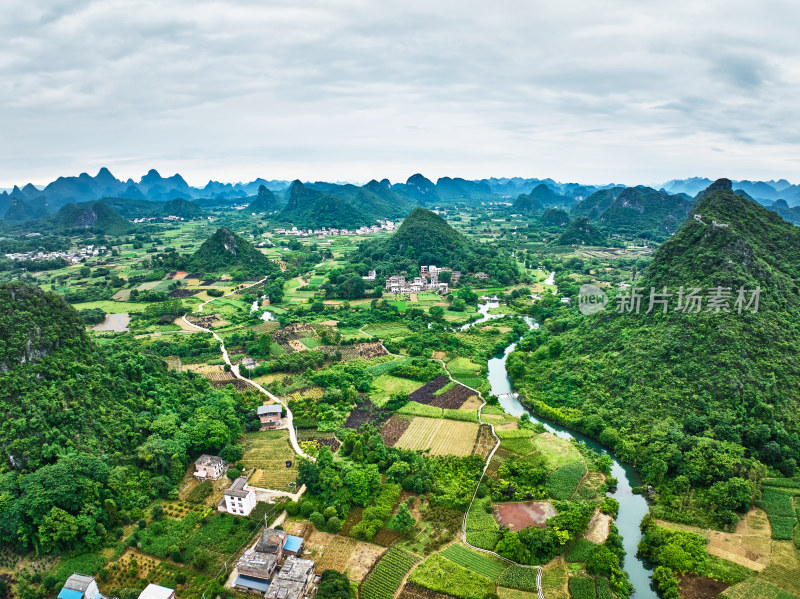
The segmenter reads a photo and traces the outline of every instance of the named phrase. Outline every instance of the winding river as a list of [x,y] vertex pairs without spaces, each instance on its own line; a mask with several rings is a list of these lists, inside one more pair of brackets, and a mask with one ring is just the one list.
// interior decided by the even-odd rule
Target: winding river
[[[648,511],[647,502],[643,496],[632,493],[632,487],[641,485],[641,480],[633,468],[621,462],[610,452],[597,441],[580,433],[568,429],[538,415],[524,407],[514,393],[513,384],[506,371],[506,361],[509,354],[516,348],[516,343],[512,343],[505,350],[502,356],[490,359],[488,363],[488,377],[492,394],[500,397],[500,403],[506,412],[517,417],[527,413],[532,421],[541,423],[547,431],[563,439],[577,439],[599,453],[609,455],[613,460],[611,475],[618,480],[617,491],[608,494],[619,501],[620,507],[616,524],[622,537],[625,551],[624,568],[628,573],[634,589],[633,598],[638,599],[657,599],[657,594],[650,587],[651,572],[647,568],[644,561],[636,557],[637,547],[641,537],[639,524]],[[490,309],[499,306],[498,302],[489,301],[481,307],[482,318],[468,325],[469,326],[504,316],[487,314]],[[523,317],[530,328],[537,328],[539,324],[529,317]]]

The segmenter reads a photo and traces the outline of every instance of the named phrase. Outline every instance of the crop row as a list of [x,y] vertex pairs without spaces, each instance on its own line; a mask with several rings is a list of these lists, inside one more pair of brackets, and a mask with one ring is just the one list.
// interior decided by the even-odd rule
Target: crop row
[[537,580],[538,572],[535,568],[512,565],[504,571],[499,580],[499,584],[504,587],[534,592],[537,590]]
[[587,471],[586,464],[581,461],[571,463],[558,469],[549,476],[546,484],[547,490],[551,497],[563,500],[569,498],[575,490],[578,484]]
[[446,386],[450,381],[448,377],[444,375],[440,375],[409,395],[411,400],[422,404],[430,404],[437,398],[435,392]]
[[407,572],[420,560],[412,554],[394,546],[375,565],[361,586],[360,595],[372,599],[390,599],[394,596]]
[[485,576],[496,581],[506,568],[506,564],[501,562],[495,558],[491,558],[483,554],[479,554],[460,545],[454,544],[442,551],[442,555],[452,561],[472,571]]

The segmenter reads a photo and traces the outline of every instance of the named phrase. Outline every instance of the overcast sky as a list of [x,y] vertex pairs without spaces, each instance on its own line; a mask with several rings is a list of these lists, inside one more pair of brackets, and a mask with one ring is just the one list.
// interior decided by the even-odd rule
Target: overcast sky
[[387,177],[396,182],[418,171],[435,180],[438,176],[523,176],[592,183],[650,184],[690,176],[797,180],[800,151],[800,3],[758,0],[468,1],[411,0],[253,1],[153,0],[3,0],[0,26],[0,186],[37,183],[108,166],[117,177],[137,179],[151,167],[166,176],[180,171],[191,184],[264,178],[365,181]]

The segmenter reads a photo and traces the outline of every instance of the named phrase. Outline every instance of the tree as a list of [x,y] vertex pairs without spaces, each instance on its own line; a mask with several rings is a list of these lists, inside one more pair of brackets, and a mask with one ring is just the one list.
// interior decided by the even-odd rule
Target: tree
[[322,573],[316,596],[319,599],[349,599],[350,595],[349,593],[350,583],[346,575],[342,574],[335,570],[329,569]]
[[406,534],[412,530],[416,524],[416,521],[411,514],[408,506],[406,503],[402,503],[399,507],[396,514],[391,518],[388,527],[402,534]]
[[322,530],[325,524],[325,518],[322,513],[315,511],[309,515],[309,520],[318,530]]
[[711,501],[721,510],[732,510],[741,512],[745,512],[749,509],[752,499],[752,489],[749,482],[739,477],[734,477],[728,480],[715,482],[711,487],[708,494]]
[[337,516],[332,516],[334,517],[329,518],[326,524],[326,529],[329,533],[336,534],[341,530],[343,525],[341,521]]
[[605,546],[600,546],[593,550],[586,562],[587,573],[599,575],[609,578],[612,572],[619,567],[619,558]]

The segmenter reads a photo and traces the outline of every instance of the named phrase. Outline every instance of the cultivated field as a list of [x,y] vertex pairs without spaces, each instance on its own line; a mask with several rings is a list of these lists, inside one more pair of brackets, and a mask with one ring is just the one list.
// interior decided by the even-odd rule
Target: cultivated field
[[422,450],[430,449],[432,455],[453,455],[466,456],[471,454],[474,446],[478,431],[478,423],[419,417],[414,417],[406,430],[398,440],[395,446],[403,449]]
[[668,529],[692,532],[710,539],[707,547],[708,553],[756,571],[763,571],[770,562],[770,555],[772,547],[770,527],[765,512],[759,509],[752,509],[738,525],[735,533],[728,533],[657,520],[658,525]]
[[[297,476],[297,457],[294,453],[289,443],[287,431],[282,430],[249,433],[245,435],[245,451],[243,457],[240,461],[247,469],[256,469],[249,481],[250,486],[286,491],[295,490],[287,483],[294,482]],[[285,462],[288,460],[292,461],[292,466],[288,469]]]

